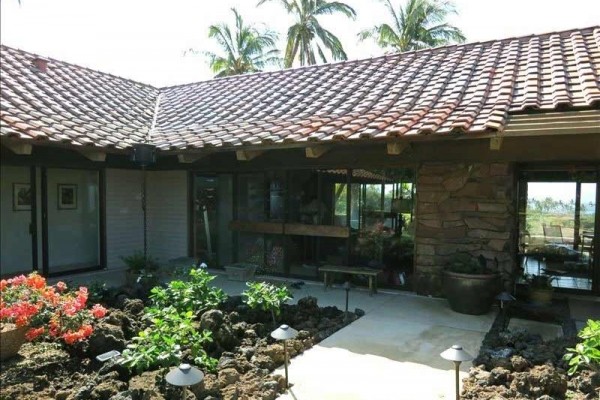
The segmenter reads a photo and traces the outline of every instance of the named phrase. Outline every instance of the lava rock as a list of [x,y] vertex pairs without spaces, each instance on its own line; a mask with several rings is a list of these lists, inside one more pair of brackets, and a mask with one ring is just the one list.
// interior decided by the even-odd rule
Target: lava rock
[[122,328],[119,326],[110,324],[105,321],[102,321],[96,325],[94,330],[89,340],[88,354],[93,357],[112,350],[123,350],[126,346],[125,337]]
[[123,302],[123,311],[127,314],[134,316],[138,316],[142,314],[144,310],[144,304],[142,300],[140,299],[125,299]]
[[208,330],[215,333],[224,322],[224,315],[222,311],[218,310],[208,310],[201,315],[200,322],[200,329],[204,330]]

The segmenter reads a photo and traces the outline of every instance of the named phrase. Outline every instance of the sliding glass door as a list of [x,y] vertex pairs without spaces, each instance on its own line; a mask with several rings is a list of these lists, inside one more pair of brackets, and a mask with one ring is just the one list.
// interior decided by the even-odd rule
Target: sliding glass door
[[552,275],[552,285],[558,288],[585,291],[593,291],[597,273],[597,264],[595,248],[597,222],[598,174],[594,171],[537,171],[523,173],[520,180],[519,243],[523,272],[532,275]]
[[0,269],[3,276],[30,272],[34,267],[32,246],[34,230],[32,215],[35,211],[34,190],[31,180],[31,168],[23,166],[2,166],[0,168],[0,194],[1,198],[0,207]]
[[63,273],[100,266],[100,207],[99,184],[99,172],[95,170],[63,169],[48,169],[46,173],[46,209],[44,214],[47,219],[47,243],[48,270],[49,274]]

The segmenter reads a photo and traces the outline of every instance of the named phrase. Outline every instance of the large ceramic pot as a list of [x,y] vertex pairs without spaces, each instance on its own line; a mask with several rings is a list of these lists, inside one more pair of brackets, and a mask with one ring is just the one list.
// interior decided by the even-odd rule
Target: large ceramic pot
[[549,305],[552,303],[553,295],[553,290],[544,288],[529,288],[529,296],[532,303],[539,305]]
[[4,324],[0,330],[0,360],[5,360],[15,356],[18,352],[25,341],[25,334],[28,328],[26,327],[17,327],[13,324]]
[[498,274],[468,274],[448,271],[444,271],[443,288],[446,297],[452,310],[461,313],[475,315],[479,315],[487,313],[490,309],[495,297],[500,292],[500,280]]

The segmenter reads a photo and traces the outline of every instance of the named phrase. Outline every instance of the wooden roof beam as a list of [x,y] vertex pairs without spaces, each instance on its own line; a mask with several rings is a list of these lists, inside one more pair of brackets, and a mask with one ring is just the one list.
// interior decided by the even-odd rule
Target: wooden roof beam
[[390,155],[400,155],[409,145],[408,143],[404,141],[400,142],[399,141],[397,142],[393,142],[387,143],[387,154]]
[[89,160],[95,162],[105,162],[106,160],[106,152],[92,149],[79,148],[81,149],[76,149],[79,153]]
[[177,158],[179,163],[191,164],[205,157],[207,155],[205,154],[201,154],[195,153],[197,154],[191,153],[193,154],[186,153],[182,153],[184,154],[177,154]]
[[497,151],[498,151],[501,149],[503,141],[504,138],[500,136],[495,136],[497,137],[491,137],[490,140],[490,150]]
[[18,142],[13,143],[9,142],[2,143],[10,150],[14,153],[18,155],[31,155],[32,151],[32,145],[28,143]]
[[331,147],[326,145],[318,145],[314,146],[310,146],[305,148],[305,154],[307,158],[319,158],[326,153],[331,149]]
[[236,157],[238,161],[250,161],[264,153],[264,151],[262,150],[237,150],[236,153]]

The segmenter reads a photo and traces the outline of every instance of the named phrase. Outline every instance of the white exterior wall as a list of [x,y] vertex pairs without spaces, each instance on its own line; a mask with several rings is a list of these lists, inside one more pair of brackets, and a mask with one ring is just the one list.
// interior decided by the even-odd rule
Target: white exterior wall
[[143,217],[141,201],[142,172],[134,170],[106,169],[106,228],[107,268],[113,269],[125,266],[119,256],[127,256],[138,250],[143,251]]
[[188,208],[187,175],[186,171],[149,171],[147,177],[147,209],[148,231],[148,253],[162,262],[175,258],[184,257],[188,255]]

